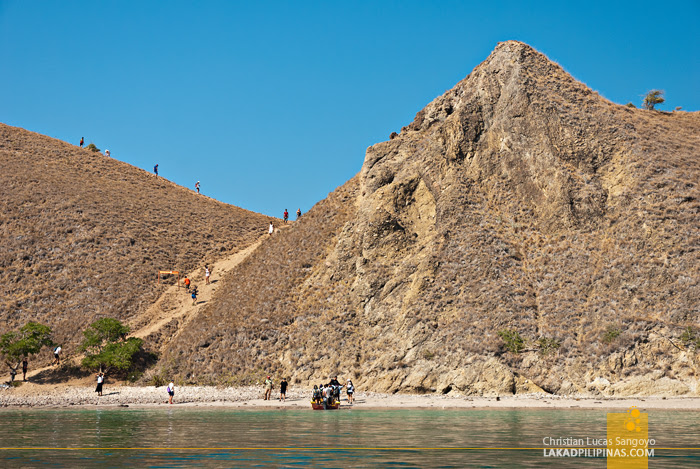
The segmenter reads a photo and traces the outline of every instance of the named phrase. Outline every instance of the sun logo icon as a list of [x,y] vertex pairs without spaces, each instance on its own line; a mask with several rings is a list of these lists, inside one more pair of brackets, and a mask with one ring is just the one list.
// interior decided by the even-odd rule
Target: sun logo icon
[[639,432],[643,431],[640,425],[642,423],[641,418],[641,413],[637,407],[633,406],[627,410],[628,417],[627,415],[624,425],[627,430],[631,432],[635,431]]

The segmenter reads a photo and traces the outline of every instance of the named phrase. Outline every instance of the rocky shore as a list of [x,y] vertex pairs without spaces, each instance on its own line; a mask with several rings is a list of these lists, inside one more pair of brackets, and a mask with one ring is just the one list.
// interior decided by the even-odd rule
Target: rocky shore
[[[560,396],[537,393],[502,396],[484,397],[426,394],[388,394],[368,392],[356,392],[354,409],[366,408],[576,408],[625,409],[635,405],[639,408],[700,410],[700,397],[656,397],[592,398],[588,396]],[[41,385],[32,383],[24,383],[18,387],[0,387],[0,408],[48,408],[77,406],[138,407],[168,406],[166,387],[105,385],[103,396],[97,397],[93,386]],[[289,389],[285,403],[278,400],[279,394],[273,393],[273,399],[268,401],[262,399],[263,391],[261,386],[220,387],[208,386],[177,386],[174,401],[175,407],[190,406],[210,406],[252,408],[309,408],[310,391],[306,389]],[[341,407],[348,406],[343,395]]]

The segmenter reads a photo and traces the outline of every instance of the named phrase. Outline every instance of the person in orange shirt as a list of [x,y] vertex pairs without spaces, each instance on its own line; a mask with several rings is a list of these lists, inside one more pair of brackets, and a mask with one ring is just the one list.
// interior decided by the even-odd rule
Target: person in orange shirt
[[191,282],[189,278],[186,275],[183,282],[187,291],[189,291]]

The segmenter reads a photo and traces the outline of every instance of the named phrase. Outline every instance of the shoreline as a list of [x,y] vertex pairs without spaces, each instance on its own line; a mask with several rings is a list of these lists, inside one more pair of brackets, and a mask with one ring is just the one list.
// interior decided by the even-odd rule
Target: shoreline
[[[132,408],[195,407],[253,409],[310,409],[310,391],[289,389],[286,402],[278,401],[278,391],[269,402],[262,399],[263,390],[261,386],[220,387],[210,386],[176,386],[174,404],[169,406],[166,387],[105,385],[103,397],[98,397],[91,386],[40,385],[32,383],[25,383],[18,388],[0,388],[0,410],[35,408],[114,408],[127,407]],[[643,409],[655,409],[700,411],[700,397],[626,396],[620,397],[562,396],[543,394],[522,394],[493,397],[454,395],[416,394],[389,394],[357,391],[355,395],[355,405],[349,406],[344,392],[341,397],[341,409],[554,409],[627,409],[633,406]]]

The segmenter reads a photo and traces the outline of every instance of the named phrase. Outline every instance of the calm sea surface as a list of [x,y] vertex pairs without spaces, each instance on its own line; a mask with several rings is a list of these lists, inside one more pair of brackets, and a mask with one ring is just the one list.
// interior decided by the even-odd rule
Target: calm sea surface
[[[0,410],[0,467],[324,467],[335,468],[358,467],[379,468],[436,467],[554,467],[559,468],[606,467],[606,458],[553,458],[543,456],[543,438],[606,438],[606,410],[446,410],[402,410],[342,409],[338,411],[321,411],[281,409],[253,410],[172,407],[168,408],[142,409]],[[700,447],[700,412],[649,410],[649,437],[655,439],[655,453],[648,467],[700,467],[700,449],[662,449]]]

